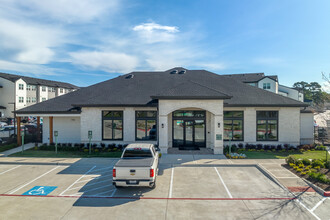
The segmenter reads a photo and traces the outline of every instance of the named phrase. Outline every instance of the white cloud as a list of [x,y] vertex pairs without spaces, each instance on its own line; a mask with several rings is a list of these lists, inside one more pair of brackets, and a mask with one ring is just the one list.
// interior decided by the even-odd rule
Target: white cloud
[[15,62],[11,62],[3,60],[0,60],[0,68],[3,70],[9,71],[13,71],[33,75],[33,76],[38,77],[45,75],[59,75],[55,69],[49,68],[42,65],[32,64],[28,64]]
[[70,54],[72,58],[72,63],[81,66],[83,66],[89,69],[102,70],[108,72],[120,72],[118,73],[128,72],[133,70],[137,67],[138,63],[138,59],[136,57],[132,56],[122,53],[109,52],[87,51],[83,51],[79,52],[75,52],[71,53]]
[[160,30],[172,33],[179,32],[178,27],[174,26],[166,26],[157,24],[157,23],[152,22],[150,23],[144,23],[140,25],[138,25],[133,28],[134,31],[146,31],[150,32],[158,30]]
[[118,0],[44,0],[23,0],[25,1],[17,0],[4,0],[6,4],[7,9],[15,10],[19,10],[22,8],[21,12],[27,16],[41,16],[47,19],[51,18],[53,19],[62,21],[70,23],[74,22],[78,22],[78,23],[90,21],[97,18],[102,18],[106,13],[110,14],[118,9],[119,5]]
[[4,59],[5,57],[9,60],[19,62],[31,64],[45,64],[50,62],[54,55],[53,47],[60,45],[65,37],[64,32],[55,28],[41,25],[37,25],[29,23],[24,23],[14,22],[2,19],[0,19],[0,58]]
[[144,42],[145,43],[153,43],[166,42],[170,42],[175,40],[175,33],[179,32],[179,28],[175,26],[167,26],[161,25],[153,22],[151,23],[144,23],[136,26],[132,29],[135,31],[139,34],[139,36]]

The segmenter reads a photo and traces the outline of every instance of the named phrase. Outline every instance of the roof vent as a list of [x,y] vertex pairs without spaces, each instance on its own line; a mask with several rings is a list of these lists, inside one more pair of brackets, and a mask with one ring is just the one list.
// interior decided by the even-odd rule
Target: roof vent
[[178,70],[174,70],[169,73],[171,74],[177,74],[178,72]]
[[131,79],[135,76],[132,74],[130,74],[126,76],[125,79]]
[[186,72],[186,70],[182,70],[177,74],[185,74]]

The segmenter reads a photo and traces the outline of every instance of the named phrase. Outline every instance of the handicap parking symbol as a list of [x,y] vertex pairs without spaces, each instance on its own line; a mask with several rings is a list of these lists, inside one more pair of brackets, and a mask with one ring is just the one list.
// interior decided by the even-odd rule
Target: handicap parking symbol
[[34,187],[22,194],[23,195],[47,195],[57,188],[57,186],[36,186]]

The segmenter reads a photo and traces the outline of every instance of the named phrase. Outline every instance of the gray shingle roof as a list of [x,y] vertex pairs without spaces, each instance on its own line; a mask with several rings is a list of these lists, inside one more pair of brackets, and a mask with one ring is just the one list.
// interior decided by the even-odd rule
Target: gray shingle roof
[[0,77],[11,81],[14,82],[19,79],[21,78],[22,79],[28,84],[33,85],[41,85],[53,87],[58,87],[70,89],[76,89],[80,88],[72,84],[63,82],[48,80],[30,77],[12,74],[4,73],[0,73]]
[[[187,70],[185,74],[171,74],[172,69],[162,72],[132,72],[133,78],[127,79],[128,74],[124,75],[63,95],[28,107],[17,111],[19,113],[25,113],[66,112],[75,107],[110,106],[157,106],[157,99],[183,99],[192,99],[196,98],[205,99],[224,99],[225,106],[277,106],[300,107],[307,106],[304,103],[270,92],[248,85],[234,79],[203,70]],[[183,68],[175,68],[180,70]]]
[[225,74],[221,75],[224,76],[232,78],[238,80],[242,82],[248,83],[249,82],[257,82],[261,80],[266,77],[270,78],[276,81],[278,81],[278,79],[277,75],[264,76],[266,75],[263,73],[244,73],[242,74]]

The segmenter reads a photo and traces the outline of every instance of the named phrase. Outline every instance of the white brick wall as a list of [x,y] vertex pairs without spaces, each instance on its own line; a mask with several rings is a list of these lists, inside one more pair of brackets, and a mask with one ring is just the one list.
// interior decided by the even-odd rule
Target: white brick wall
[[[80,131],[80,117],[54,117],[53,120],[53,131],[58,131],[58,143],[79,143],[81,142]],[[49,117],[43,117],[43,143],[49,143]],[[53,140],[55,143],[55,138],[53,135]]]
[[314,117],[313,113],[302,113],[300,116],[300,123],[301,127],[300,128],[301,140],[301,144],[312,144],[314,141]]

